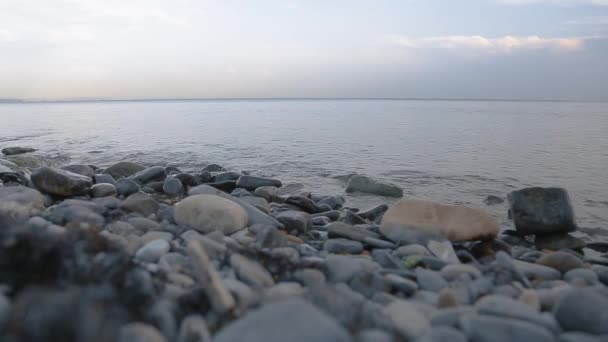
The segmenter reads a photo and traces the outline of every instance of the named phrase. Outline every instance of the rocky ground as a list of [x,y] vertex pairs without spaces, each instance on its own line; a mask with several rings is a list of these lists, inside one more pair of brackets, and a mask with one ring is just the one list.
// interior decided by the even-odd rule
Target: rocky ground
[[[485,210],[416,200],[403,200],[394,205],[359,209],[346,206],[341,194],[312,194],[296,184],[282,184],[280,180],[263,178],[210,165],[194,172],[183,172],[173,167],[148,167],[124,161],[102,169],[88,165],[28,168],[7,159],[0,161],[0,341],[339,341],[608,341],[608,255],[608,244],[597,242],[588,244],[568,234],[578,228],[566,193],[563,189],[527,188],[508,194],[513,227],[503,230]],[[347,178],[346,191],[401,197],[401,188],[359,175]],[[5,154],[27,155],[31,150],[10,148]],[[492,196],[485,201],[490,206],[504,199]]]

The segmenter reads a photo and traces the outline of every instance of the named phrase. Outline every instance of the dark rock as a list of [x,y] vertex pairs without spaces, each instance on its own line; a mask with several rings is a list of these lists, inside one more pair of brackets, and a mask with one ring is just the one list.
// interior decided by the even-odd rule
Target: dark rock
[[175,178],[181,181],[182,184],[190,187],[199,185],[201,180],[191,174],[187,173],[180,173],[176,175],[175,174]]
[[8,156],[12,155],[16,155],[28,153],[37,151],[38,150],[28,147],[8,147],[1,150],[3,154]]
[[341,213],[341,212],[337,210],[332,210],[334,211],[328,211],[315,214],[312,214],[312,217],[319,217],[321,216],[326,217],[331,221],[335,221],[339,220]]
[[112,176],[116,180],[127,177],[131,176],[141,171],[145,170],[145,166],[139,164],[128,162],[119,162],[105,169],[101,174],[108,174]]
[[345,202],[345,199],[341,196],[329,196],[320,200],[317,204],[318,205],[322,205],[324,204],[329,206],[331,211],[332,210],[336,210],[342,208]]
[[197,183],[201,184],[213,182],[213,177],[210,172],[206,171],[204,171],[199,175],[197,177]]
[[267,186],[273,186],[278,188],[282,186],[282,182],[278,180],[260,177],[251,176],[243,175],[238,178],[236,184],[237,188],[244,188],[248,190],[254,191],[256,189],[260,187]]
[[373,222],[381,218],[384,213],[389,209],[388,205],[384,204],[382,204],[367,210],[366,211],[357,213],[358,216],[362,218]]
[[157,192],[160,193],[164,193],[163,189],[164,181],[156,181],[154,182],[150,182],[144,185],[141,189],[142,192],[151,193]]
[[202,171],[205,172],[221,172],[227,170],[221,166],[217,164],[211,164],[206,166],[205,166]]
[[105,183],[109,184],[116,185],[116,183],[115,178],[108,174],[97,174],[93,176],[94,183],[97,184],[101,184]]
[[534,240],[535,245],[537,249],[542,250],[546,249],[551,250],[571,249],[576,250],[580,250],[586,246],[586,244],[583,240],[570,235],[566,233],[558,233],[556,234],[549,234],[537,235]]
[[184,190],[183,184],[182,183],[178,178],[170,177],[165,180],[163,184],[162,189],[165,194],[171,195],[173,196],[181,194]]
[[557,188],[549,188],[533,187],[511,192],[508,197],[510,205],[510,213],[515,225],[517,232],[523,235],[530,235],[556,233],[565,233],[573,231],[577,228],[573,211],[568,194],[565,189]]
[[394,197],[403,197],[403,190],[399,187],[395,185],[387,183],[383,183],[366,176],[360,175],[354,175],[349,178],[346,188],[347,193],[357,192],[368,193],[377,195],[381,196]]
[[102,197],[115,196],[117,195],[117,191],[114,185],[107,183],[99,183],[101,184],[96,184],[91,187],[90,193],[92,197],[97,198]]
[[243,188],[237,188],[229,194],[234,197],[244,197],[248,196],[252,198],[253,194],[247,190]]
[[229,171],[227,172],[219,173],[213,177],[213,182],[218,183],[224,182],[227,181],[234,181],[235,183],[235,188],[236,186],[236,182],[238,178],[242,176],[242,174],[238,172],[233,171]]
[[231,192],[236,189],[236,181],[232,180],[228,180],[227,181],[208,183],[206,185],[210,186],[222,191],[230,193]]
[[150,196],[141,192],[130,195],[122,204],[120,207],[127,211],[140,213],[144,216],[148,216],[157,212],[159,208],[159,206],[156,200]]
[[368,223],[366,221],[355,213],[349,210],[345,209],[342,213],[342,214],[339,220],[343,222],[353,225],[362,224]]
[[324,250],[330,253],[341,254],[360,254],[363,250],[363,246],[360,242],[341,238],[335,239],[330,239],[324,242]]
[[353,341],[347,331],[342,327],[330,316],[319,310],[309,303],[300,299],[290,299],[266,305],[257,310],[249,312],[243,317],[223,328],[214,338],[214,342],[229,342],[242,340],[243,336],[247,336],[247,341],[254,342],[283,342],[288,340],[292,342],[324,341],[341,342]]
[[151,182],[156,182],[164,181],[167,175],[165,169],[160,166],[155,166],[153,167],[147,168],[129,177],[128,178],[141,185]]
[[312,227],[311,218],[309,214],[303,212],[295,211],[290,210],[290,211],[281,212],[280,214],[276,216],[276,220],[285,226],[289,230],[295,230],[300,233],[305,233],[309,231]]
[[138,184],[135,182],[131,180],[126,178],[122,178],[117,181],[115,186],[117,191],[118,195],[122,196],[127,197],[138,192],[140,188]]
[[87,195],[92,185],[92,179],[88,177],[83,176],[59,169],[47,167],[43,167],[33,171],[31,178],[32,182],[37,189],[44,193],[66,197],[83,195]]
[[316,204],[310,199],[306,197],[302,196],[291,196],[286,199],[284,203],[287,204],[295,206],[309,213],[313,214],[318,212],[318,208]]
[[590,288],[581,288],[571,290],[561,296],[553,309],[553,313],[563,329],[567,331],[577,331],[595,334],[608,334],[608,312],[605,307],[608,307],[608,298]]
[[92,178],[95,176],[95,172],[90,166],[86,165],[74,164],[75,165],[70,165],[62,167],[61,169],[77,174],[88,177]]
[[503,199],[500,197],[493,195],[489,195],[484,199],[484,203],[489,206],[496,205],[504,203],[504,199]]

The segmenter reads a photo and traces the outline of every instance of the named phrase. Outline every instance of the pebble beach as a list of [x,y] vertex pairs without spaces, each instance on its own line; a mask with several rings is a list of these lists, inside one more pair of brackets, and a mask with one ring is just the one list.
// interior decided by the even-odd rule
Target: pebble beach
[[[529,187],[486,198],[484,208],[406,197],[402,187],[361,174],[345,175],[343,193],[315,193],[300,185],[211,164],[199,170],[186,170],[164,165],[144,165],[126,160],[100,165],[17,165],[7,157],[35,153],[34,149],[15,146],[3,150],[0,163],[0,341],[205,341],[227,342],[320,341],[356,342],[441,341],[608,341],[608,242],[577,238],[579,227],[566,188]],[[343,195],[353,193],[371,194],[390,199],[390,203],[363,207],[350,207]],[[500,224],[488,208],[507,202],[510,227]]]

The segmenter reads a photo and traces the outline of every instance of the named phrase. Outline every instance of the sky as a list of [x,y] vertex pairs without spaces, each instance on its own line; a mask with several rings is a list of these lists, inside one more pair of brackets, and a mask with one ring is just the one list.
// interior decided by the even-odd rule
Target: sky
[[45,99],[257,98],[280,97],[360,97],[597,100],[608,100],[608,0],[251,0],[0,0],[0,98]]

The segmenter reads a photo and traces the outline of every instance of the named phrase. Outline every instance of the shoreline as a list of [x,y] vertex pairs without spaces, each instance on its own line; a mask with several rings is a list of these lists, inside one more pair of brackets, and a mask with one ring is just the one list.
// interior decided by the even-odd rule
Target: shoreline
[[[533,188],[515,190],[509,197],[516,228],[502,233],[495,219],[483,209],[414,200],[362,209],[345,207],[342,195],[315,193],[271,179],[228,170],[214,163],[192,174],[173,167],[147,167],[123,161],[102,170],[86,165],[67,165],[62,168],[44,167],[28,172],[0,171],[0,236],[1,284],[5,290],[0,295],[0,338],[10,341],[80,337],[84,340],[126,340],[137,338],[153,341],[234,341],[251,335],[251,341],[277,341],[289,336],[296,341],[390,341],[435,339],[492,341],[499,333],[506,340],[534,340],[545,341],[591,335],[607,336],[603,304],[608,305],[608,257],[600,256],[608,250],[608,244],[596,243],[592,246],[568,234],[577,227],[573,214],[557,214],[549,208],[557,202],[562,213],[571,210],[567,193],[561,189]],[[347,179],[345,190],[402,197],[401,188],[358,174]],[[590,256],[583,249],[593,247],[601,254]],[[539,222],[529,223],[530,214],[538,214]],[[20,327],[26,317],[32,326]]]

